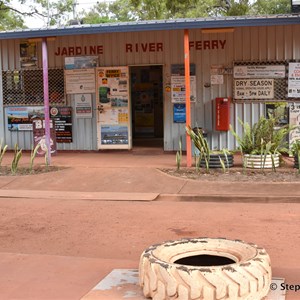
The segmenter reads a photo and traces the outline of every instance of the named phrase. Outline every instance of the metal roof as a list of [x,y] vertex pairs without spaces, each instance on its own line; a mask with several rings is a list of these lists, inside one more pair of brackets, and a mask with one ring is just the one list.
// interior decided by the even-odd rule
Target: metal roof
[[300,24],[300,14],[287,14],[285,15],[251,16],[227,17],[208,18],[186,19],[160,20],[131,22],[113,23],[92,24],[69,26],[63,27],[32,29],[26,29],[11,31],[0,32],[0,39],[37,38],[45,37],[62,36],[108,33],[117,32],[133,32],[142,31],[165,30],[191,29],[200,28],[218,28],[235,27],[258,26],[270,26],[281,25]]

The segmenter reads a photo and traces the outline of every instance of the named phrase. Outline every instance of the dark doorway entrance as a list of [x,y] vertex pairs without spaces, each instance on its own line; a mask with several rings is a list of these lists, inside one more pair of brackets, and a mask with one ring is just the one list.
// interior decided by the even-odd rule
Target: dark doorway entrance
[[130,68],[131,90],[132,118],[132,124],[133,146],[158,147],[163,147],[163,83],[162,66],[158,65],[153,66],[134,66]]

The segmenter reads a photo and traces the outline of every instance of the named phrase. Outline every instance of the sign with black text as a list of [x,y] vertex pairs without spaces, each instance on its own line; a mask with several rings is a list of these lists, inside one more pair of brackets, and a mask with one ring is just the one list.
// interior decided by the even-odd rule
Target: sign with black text
[[51,107],[50,112],[51,120],[52,118],[55,122],[56,140],[57,143],[72,143],[72,108],[70,107]]

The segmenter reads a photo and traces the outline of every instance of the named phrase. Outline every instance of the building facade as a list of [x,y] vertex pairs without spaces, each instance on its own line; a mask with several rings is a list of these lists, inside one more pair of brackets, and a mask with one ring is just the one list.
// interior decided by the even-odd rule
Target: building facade
[[89,150],[122,148],[131,149],[135,144],[135,140],[150,138],[162,139],[162,146],[165,151],[177,150],[181,138],[185,149],[184,72],[184,28],[189,30],[190,71],[191,79],[191,125],[206,129],[211,149],[236,149],[236,143],[228,128],[218,130],[218,119],[228,112],[217,111],[216,98],[229,99],[229,122],[238,132],[242,131],[239,120],[253,124],[271,108],[282,105],[295,110],[300,96],[300,74],[297,80],[300,58],[300,17],[296,15],[266,17],[187,20],[98,25],[38,30],[28,30],[0,33],[0,66],[2,73],[0,80],[0,137],[12,149],[16,143],[23,149],[30,149],[34,143],[30,119],[43,110],[43,74],[42,39],[47,38],[50,110],[56,118],[57,146],[58,150]]

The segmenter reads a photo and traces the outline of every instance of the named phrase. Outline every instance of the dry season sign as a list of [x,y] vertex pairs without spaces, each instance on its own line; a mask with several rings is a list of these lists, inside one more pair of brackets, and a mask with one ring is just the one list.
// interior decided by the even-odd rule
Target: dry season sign
[[274,80],[272,79],[247,79],[243,80],[234,80],[234,98],[237,99],[273,99],[274,97]]

